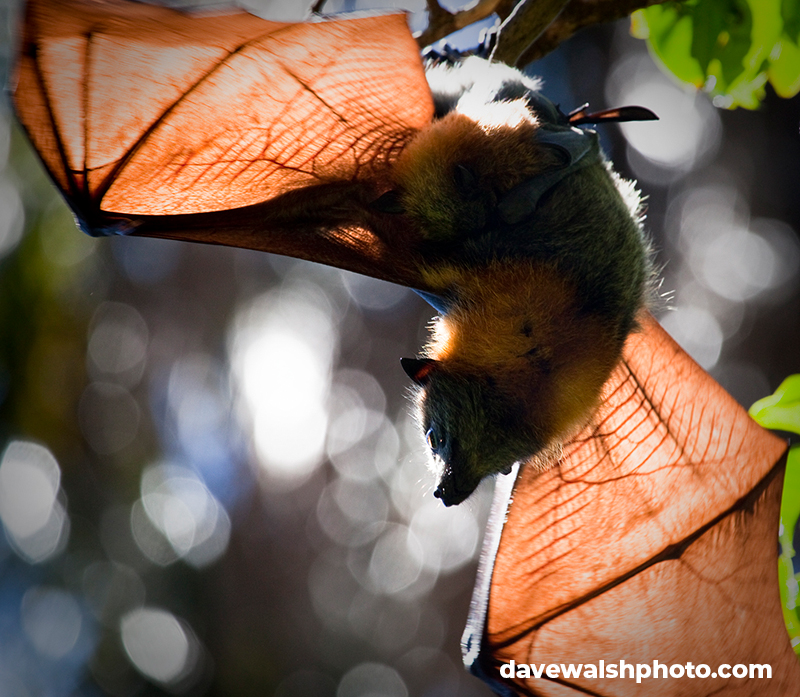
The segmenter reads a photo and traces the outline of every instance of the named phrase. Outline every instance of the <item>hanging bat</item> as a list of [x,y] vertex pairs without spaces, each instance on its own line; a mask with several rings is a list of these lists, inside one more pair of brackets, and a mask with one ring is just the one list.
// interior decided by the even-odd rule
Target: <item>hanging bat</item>
[[269,22],[240,11],[206,17],[135,3],[37,0],[28,4],[14,91],[15,109],[52,178],[58,184],[83,230],[92,235],[152,236],[251,248],[312,260],[409,286],[440,311],[422,358],[403,359],[402,366],[418,387],[418,419],[441,477],[435,494],[448,506],[465,500],[485,476],[508,471],[520,460],[548,466],[564,442],[588,423],[599,404],[601,392],[646,301],[651,273],[650,253],[640,224],[640,200],[632,185],[616,175],[600,150],[596,132],[577,127],[588,122],[655,118],[648,110],[631,106],[590,115],[585,106],[566,116],[539,92],[539,83],[508,67],[476,58],[429,65],[427,76],[403,15],[389,14],[289,24]]
[[[527,460],[515,476],[501,479],[464,642],[465,662],[500,694],[589,695],[798,694],[800,673],[781,623],[775,568],[777,509],[785,444],[761,431],[643,312],[651,263],[638,218],[639,197],[610,171],[592,132],[574,128],[584,122],[647,115],[630,108],[592,115],[582,108],[566,117],[539,93],[538,84],[509,69],[473,60],[428,69],[428,80],[402,17],[393,14],[286,26],[235,12],[211,18],[137,4],[39,1],[28,6],[14,97],[17,113],[84,230],[92,234],[146,235],[252,248],[318,261],[410,286],[441,311],[424,357],[402,362],[419,387],[420,422],[443,472],[437,495],[448,505],[464,500],[481,478]],[[656,658],[663,663],[772,663],[774,680],[741,683],[733,679],[625,681],[599,675],[536,677],[529,668],[549,663],[649,662]],[[512,659],[529,671],[503,672]]]

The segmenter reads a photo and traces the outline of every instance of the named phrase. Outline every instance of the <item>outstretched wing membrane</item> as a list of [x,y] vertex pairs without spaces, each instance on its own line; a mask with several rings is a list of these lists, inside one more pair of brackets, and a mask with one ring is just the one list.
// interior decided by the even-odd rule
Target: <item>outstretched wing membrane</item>
[[[408,233],[392,239],[391,220],[387,229],[363,207],[385,190],[388,168],[411,136],[430,121],[434,109],[418,51],[401,13],[291,24],[271,22],[240,11],[212,15],[184,13],[162,7],[129,2],[35,0],[28,3],[14,95],[17,113],[50,173],[65,194],[85,230],[91,234],[134,233],[243,246],[310,258],[412,285],[416,277],[392,273],[390,259],[411,242]],[[322,259],[314,248],[315,231],[322,235]],[[204,222],[202,214],[218,213]],[[388,261],[374,268],[376,258]]]

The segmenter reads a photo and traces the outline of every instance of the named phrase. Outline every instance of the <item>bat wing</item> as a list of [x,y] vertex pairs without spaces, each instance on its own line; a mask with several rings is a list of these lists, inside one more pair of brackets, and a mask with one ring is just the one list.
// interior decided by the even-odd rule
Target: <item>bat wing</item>
[[786,443],[759,427],[649,316],[642,331],[629,337],[622,363],[611,377],[594,426],[566,446],[557,467],[537,475],[533,468],[521,468],[515,484],[500,479],[463,647],[466,663],[504,695],[685,695],[732,694],[747,681],[731,679],[644,680],[580,677],[501,677],[503,663],[547,664],[651,663],[705,663],[715,671],[720,664],[770,663],[773,678],[748,687],[760,695],[797,694],[800,687],[800,666],[789,644],[780,608],[777,572],[777,532]]
[[408,229],[368,206],[386,190],[389,166],[413,134],[432,120],[433,105],[417,48],[402,13],[293,24],[270,22],[241,11],[212,15],[193,15],[133,2],[35,0],[28,2],[14,94],[15,109],[51,176],[64,193],[83,229],[91,234],[142,234],[252,248],[315,260],[413,286],[418,279],[409,260],[416,241]]

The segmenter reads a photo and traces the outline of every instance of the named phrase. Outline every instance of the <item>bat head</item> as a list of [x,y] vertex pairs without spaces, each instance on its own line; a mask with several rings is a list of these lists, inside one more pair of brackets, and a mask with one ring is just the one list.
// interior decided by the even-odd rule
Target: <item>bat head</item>
[[488,375],[467,375],[449,370],[444,363],[431,359],[402,359],[402,366],[418,387],[419,420],[429,448],[433,464],[439,475],[439,485],[433,494],[447,506],[459,504],[471,495],[485,477],[499,473],[508,473],[515,462],[541,450],[543,446],[527,426],[523,406],[507,398]]
[[446,505],[457,504],[469,496],[484,477],[509,471],[515,462],[523,461],[541,467],[549,466],[562,444],[587,423],[599,403],[602,388],[620,355],[624,338],[611,318],[588,312],[574,282],[554,268],[529,261],[510,260],[492,262],[475,273],[467,272],[451,283],[459,289],[451,309],[435,319],[426,358],[402,360],[403,369],[416,385],[417,419],[441,479],[436,494]]

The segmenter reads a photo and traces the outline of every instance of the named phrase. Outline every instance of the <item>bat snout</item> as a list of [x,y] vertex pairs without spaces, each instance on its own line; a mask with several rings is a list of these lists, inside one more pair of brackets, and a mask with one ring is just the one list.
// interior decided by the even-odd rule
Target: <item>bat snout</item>
[[474,480],[470,478],[465,480],[456,476],[451,468],[448,467],[441,479],[437,488],[434,492],[434,496],[442,501],[443,504],[448,507],[462,503],[465,500],[474,492],[480,482],[480,479]]

